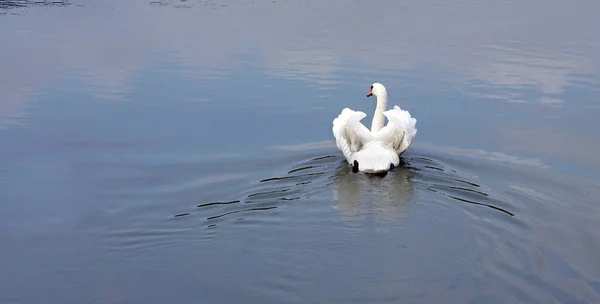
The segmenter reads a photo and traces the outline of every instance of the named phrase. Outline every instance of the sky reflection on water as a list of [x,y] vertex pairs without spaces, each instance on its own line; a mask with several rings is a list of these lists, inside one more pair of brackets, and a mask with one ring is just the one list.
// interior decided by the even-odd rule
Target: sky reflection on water
[[[0,262],[11,276],[0,287],[0,302],[40,299],[123,301],[196,301],[200,298],[240,300],[291,299],[367,300],[396,301],[400,299],[461,301],[594,302],[600,300],[596,198],[600,194],[600,143],[597,139],[600,85],[600,42],[597,1],[455,1],[227,1],[108,1],[55,6],[45,5],[3,9],[0,18],[4,44],[0,57],[0,202],[0,238],[10,245]],[[409,110],[418,120],[419,134],[405,157],[406,165],[382,182],[349,173],[332,142],[331,121],[345,106],[372,114],[374,101],[364,96],[372,81],[385,83],[393,103]],[[160,294],[158,286],[170,286],[170,293]]]

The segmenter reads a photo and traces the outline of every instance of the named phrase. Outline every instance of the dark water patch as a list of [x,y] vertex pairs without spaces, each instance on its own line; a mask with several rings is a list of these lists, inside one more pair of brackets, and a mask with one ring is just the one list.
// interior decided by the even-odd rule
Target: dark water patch
[[290,198],[282,197],[284,198],[280,198],[280,200],[290,201],[295,200],[297,200],[301,198],[299,197],[294,197]]
[[312,176],[324,174],[324,172],[319,172],[315,173],[311,173],[299,175],[290,176],[278,177],[269,178],[258,181],[260,182],[279,181],[283,180],[292,179],[296,179],[309,176]]
[[456,200],[472,204],[477,205],[485,206],[491,208],[505,213],[511,216],[515,216],[514,215],[513,213],[509,211],[496,206],[491,205],[487,204],[481,203],[476,202],[450,195],[447,196]]
[[206,7],[214,9],[218,7],[223,8],[228,6],[227,4],[219,3],[209,0],[198,1],[180,0],[153,0],[148,2],[149,5],[166,7],[181,8],[192,8],[198,6]]
[[480,187],[482,186],[478,184],[473,182],[466,181],[461,179],[453,178],[448,178],[448,180],[450,180],[466,184],[472,186],[476,187]]
[[[514,213],[500,207],[489,204],[481,203],[471,200],[446,193],[445,192],[434,189],[435,186],[431,187],[426,188],[428,191],[448,197],[452,198],[452,199],[467,203],[476,205],[485,206],[502,212],[511,216],[514,216]],[[469,189],[462,189],[462,191],[467,191],[471,193],[475,193],[480,194],[482,193],[480,192],[469,191]],[[450,189],[460,189],[462,188],[458,188],[454,187]]]
[[262,192],[254,193],[247,196],[249,198],[270,198],[274,197],[279,196],[279,194],[285,193],[293,189],[289,188],[287,189],[277,190]]
[[14,1],[7,0],[3,0],[5,1],[0,1],[0,9],[8,9],[12,8],[25,7],[29,5],[31,1],[19,0],[12,0]]
[[425,162],[437,164],[438,163],[433,160],[429,158],[421,156],[415,156],[411,158],[413,159],[411,160],[416,161],[423,161]]
[[419,174],[425,178],[430,182],[437,181],[438,183],[449,184],[453,184],[458,183],[463,185],[470,186],[478,188],[481,188],[481,185],[471,181],[466,180],[462,178],[456,177],[456,174],[448,175],[440,175],[436,173],[439,171],[433,172],[429,172],[426,170],[413,167],[408,167],[411,169],[419,172]]
[[72,5],[72,1],[61,1],[57,0],[49,1],[41,1],[19,0],[0,0],[0,15],[6,14],[11,10],[21,8],[40,6],[46,6],[44,7],[55,6],[67,6]]
[[[246,199],[244,203],[254,203],[261,202],[265,201],[278,200],[283,197],[288,197],[293,196],[304,195],[305,190],[304,188],[287,185],[285,186],[292,186],[289,188],[282,188],[278,185],[273,190],[268,190],[249,194]],[[273,189],[273,187],[268,188]]]
[[234,201],[222,202],[214,202],[201,204],[197,206],[199,208],[211,206],[216,205],[226,205],[238,203],[241,202],[238,200],[232,200]]
[[[444,164],[434,159],[421,156],[404,156],[402,159],[404,163],[402,164],[406,166],[413,165],[421,167],[433,167],[437,168],[444,167]],[[420,151],[416,152],[411,152],[414,153],[419,153]]]
[[271,206],[273,207],[261,207],[251,208],[240,210],[233,211],[225,213],[220,215],[208,217],[207,220],[211,220],[219,218],[232,214],[240,213],[240,212],[259,211],[264,211],[279,208],[275,206]]
[[452,186],[444,185],[433,185],[437,188],[444,188],[452,190],[463,191],[469,192],[475,194],[481,195],[487,197],[489,196],[489,194],[479,191],[467,188],[461,187]]
[[332,158],[339,157],[335,155],[328,155],[326,156],[317,157],[310,160],[313,161],[318,161],[327,159]]
[[188,212],[186,213],[182,213],[174,215],[174,217],[181,217],[186,216],[192,214]]
[[316,167],[312,166],[308,165],[310,166],[306,166],[294,169],[289,171],[288,174],[289,174],[300,171],[314,168]]

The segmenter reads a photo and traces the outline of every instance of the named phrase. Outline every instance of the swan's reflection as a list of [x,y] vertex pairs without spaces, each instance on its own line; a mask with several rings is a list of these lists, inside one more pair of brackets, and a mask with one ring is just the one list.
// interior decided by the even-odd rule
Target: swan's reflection
[[412,170],[402,165],[390,172],[384,178],[361,173],[355,173],[351,172],[351,168],[344,163],[336,172],[334,178],[333,193],[335,198],[338,202],[337,208],[347,220],[366,220],[385,221],[403,216],[407,204],[413,200],[415,184],[412,179],[415,174]]

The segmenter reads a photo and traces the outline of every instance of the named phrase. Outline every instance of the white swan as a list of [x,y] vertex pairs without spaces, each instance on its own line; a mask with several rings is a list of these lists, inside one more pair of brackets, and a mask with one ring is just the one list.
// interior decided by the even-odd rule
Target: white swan
[[[373,83],[367,97],[373,95],[377,96],[377,104],[370,131],[359,121],[367,115],[363,112],[344,108],[339,116],[333,120],[333,132],[338,149],[342,152],[348,163],[352,165],[354,172],[361,171],[367,173],[384,173],[398,165],[400,161],[399,156],[409,147],[417,132],[416,125],[417,120],[411,117],[410,113],[396,106],[392,109],[386,111],[387,103],[387,90],[381,83]],[[388,118],[388,124],[384,127],[385,116]]]

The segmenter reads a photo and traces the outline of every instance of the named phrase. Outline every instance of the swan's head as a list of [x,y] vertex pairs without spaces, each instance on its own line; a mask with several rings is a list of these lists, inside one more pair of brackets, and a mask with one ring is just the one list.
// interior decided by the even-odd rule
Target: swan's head
[[371,86],[369,93],[367,93],[367,97],[369,97],[373,95],[378,96],[382,96],[387,95],[387,92],[385,87],[380,83],[373,83]]

